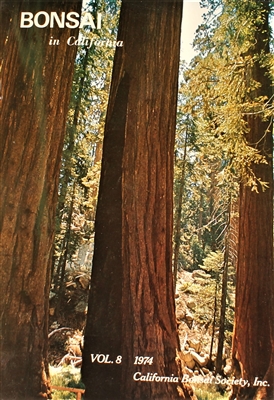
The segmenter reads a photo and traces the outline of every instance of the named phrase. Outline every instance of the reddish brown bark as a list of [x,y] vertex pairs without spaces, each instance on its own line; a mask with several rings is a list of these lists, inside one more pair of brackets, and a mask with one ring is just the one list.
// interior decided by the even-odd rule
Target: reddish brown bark
[[[57,197],[57,187],[67,108],[69,99],[76,48],[67,46],[66,41],[69,36],[77,33],[66,29],[45,29],[39,28],[19,29],[19,17],[21,11],[76,11],[80,12],[81,1],[73,0],[66,2],[31,2],[20,0],[9,4],[10,23],[8,37],[4,50],[2,73],[3,96],[1,112],[1,215],[0,219],[1,233],[0,251],[1,259],[1,293],[0,304],[1,326],[1,398],[9,399],[36,398],[42,395],[47,398],[48,386],[47,356],[48,312],[48,301],[50,277],[51,258],[54,230],[54,220]],[[60,45],[49,46],[50,36],[60,40]]]
[[[258,194],[243,185],[241,185],[239,211],[239,247],[237,273],[235,324],[233,344],[233,354],[234,360],[237,365],[241,376],[249,381],[250,385],[244,388],[234,386],[234,395],[238,399],[274,399],[274,374],[273,361],[274,331],[273,326],[274,318],[273,309],[274,305],[273,268],[273,190],[272,137],[272,124],[270,120],[263,121],[258,113],[247,117],[250,130],[247,138],[248,142],[257,147],[266,158],[267,164],[254,165],[254,173],[263,181],[269,183],[269,189]],[[252,93],[254,97],[261,96],[271,97],[271,83],[265,69],[257,61],[252,70],[252,77],[262,85]],[[267,24],[267,2],[258,2],[265,10],[265,23],[257,29],[256,42],[254,52],[258,54],[263,50],[269,53],[269,32]],[[265,382],[263,386],[253,384],[256,376],[261,382]]]
[[[175,360],[179,342],[176,327],[172,278],[172,216],[173,162],[179,56],[180,28],[182,9],[182,1],[160,1],[150,0],[145,2],[139,1],[124,1],[122,5],[118,39],[124,41],[124,47],[116,51],[110,98],[106,122],[100,187],[95,230],[95,246],[83,364],[83,379],[86,386],[86,399],[130,400],[190,398],[191,394],[181,383],[147,382],[135,381],[132,376],[138,371],[145,375],[150,372],[163,376],[179,376],[180,372]],[[91,362],[91,354],[109,354],[113,364]],[[135,356],[153,357],[153,365],[134,365]],[[118,355],[122,356],[121,364],[114,363]]]

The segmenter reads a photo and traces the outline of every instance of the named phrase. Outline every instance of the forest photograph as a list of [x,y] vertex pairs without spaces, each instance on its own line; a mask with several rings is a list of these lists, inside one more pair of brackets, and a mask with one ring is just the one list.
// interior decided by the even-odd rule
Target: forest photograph
[[272,34],[274,3],[268,0],[197,0],[201,17],[195,27],[190,58],[183,43],[189,40],[186,31],[191,8],[187,0],[1,0],[0,163],[0,258],[1,278],[0,315],[0,400],[76,399],[81,400],[274,400],[274,280],[273,257],[273,99],[274,62]]

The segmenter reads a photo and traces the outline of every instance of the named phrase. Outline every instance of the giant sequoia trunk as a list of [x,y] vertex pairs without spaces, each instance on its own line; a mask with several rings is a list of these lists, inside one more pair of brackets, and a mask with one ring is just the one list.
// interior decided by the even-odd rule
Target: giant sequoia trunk
[[[48,385],[47,357],[48,311],[48,302],[52,246],[53,242],[55,209],[57,197],[57,184],[64,133],[66,112],[69,100],[75,54],[75,48],[67,46],[66,41],[69,36],[77,33],[67,29],[19,28],[19,19],[21,11],[30,11],[34,13],[38,11],[80,11],[81,5],[79,0],[42,2],[17,1],[3,3],[10,23],[6,32],[2,73],[2,86],[3,92],[0,123],[1,129],[1,216],[0,220],[1,232],[1,295],[0,300],[1,330],[1,399],[29,399],[38,398],[39,393],[47,399]],[[60,45],[49,46],[50,36],[60,40]]]
[[[179,55],[180,27],[182,12],[182,2],[174,0],[168,1],[123,1],[121,10],[118,40],[124,40],[124,47],[116,50],[110,98],[106,122],[101,176],[95,230],[95,245],[87,326],[85,334],[84,356],[82,372],[86,390],[86,398],[99,400],[174,399],[179,397],[179,391],[183,398],[191,398],[185,387],[178,383],[174,383],[136,380],[148,373],[171,377],[179,376],[179,369],[175,359],[179,345],[176,327],[172,278],[172,207],[173,161]],[[137,362],[136,356],[151,357],[151,365]],[[110,355],[105,360],[103,355],[96,359],[96,354]]]
[[[250,386],[243,388],[234,386],[234,393],[238,399],[274,399],[273,390],[274,386],[273,351],[274,335],[273,327],[274,319],[273,310],[274,304],[273,293],[273,200],[272,127],[271,120],[263,121],[257,113],[247,118],[250,131],[247,138],[250,144],[255,144],[266,157],[267,164],[256,165],[253,170],[257,176],[264,181],[269,183],[269,189],[258,194],[253,191],[248,187],[242,185],[240,193],[239,218],[239,247],[237,275],[235,319],[235,325],[233,345],[233,358],[238,365],[241,376],[249,381]],[[252,94],[256,96],[264,96],[271,97],[271,83],[266,71],[257,61],[252,70],[252,77],[262,85]],[[265,22],[258,30],[254,52],[259,54],[263,50],[269,53],[269,32],[267,24],[267,10],[264,11]],[[257,1],[261,7],[268,8],[268,2]],[[256,376],[261,383],[254,386]]]

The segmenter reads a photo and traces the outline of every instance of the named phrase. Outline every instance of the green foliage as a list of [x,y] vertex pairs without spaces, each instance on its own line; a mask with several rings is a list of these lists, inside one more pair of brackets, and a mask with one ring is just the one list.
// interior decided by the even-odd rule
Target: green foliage
[[218,279],[219,274],[223,267],[223,263],[224,259],[223,253],[219,250],[215,252],[210,252],[204,260],[203,263],[204,264],[199,267],[202,269],[211,274],[212,277],[217,277]]
[[[257,165],[266,163],[265,153],[261,152],[265,131],[258,142],[254,143],[250,139],[250,119],[255,116],[267,121],[273,117],[272,99],[260,92],[260,74],[267,74],[273,76],[273,55],[268,54],[265,38],[268,30],[266,19],[267,7],[265,2],[251,0],[239,2],[238,0],[202,0],[202,6],[206,8],[203,23],[198,29],[194,44],[198,53],[189,66],[183,65],[181,69],[181,84],[178,107],[175,170],[175,206],[177,211],[181,207],[180,235],[175,236],[175,244],[180,243],[179,263],[178,268],[194,271],[199,268],[206,272],[204,277],[198,273],[194,280],[194,284],[188,284],[181,288],[184,294],[190,293],[198,300],[192,313],[198,326],[203,326],[212,332],[211,350],[219,332],[221,347],[224,335],[227,344],[231,344],[234,315],[235,287],[235,267],[237,258],[238,208],[239,185],[243,183],[256,192],[267,190],[269,183],[260,179],[255,172]],[[260,41],[261,51],[254,53],[255,45]],[[204,392],[201,398],[210,399],[220,397],[208,396]],[[228,280],[223,273],[225,265],[228,267]],[[263,31],[264,42],[261,37]]]
[[[215,252],[209,252],[205,258],[199,270],[195,271],[194,283],[190,284],[185,284],[181,289],[182,292],[187,293],[187,292],[191,293],[196,300],[195,303],[195,309],[192,310],[194,318],[198,326],[205,326],[210,328],[210,331],[218,331],[219,325],[222,285],[222,278],[224,263],[224,255],[222,251],[218,250]],[[226,301],[226,322],[225,326],[226,330],[225,334],[226,342],[231,346],[231,338],[233,326],[234,314],[234,303],[235,281],[234,283],[235,270],[233,266],[229,264],[228,281],[228,293]],[[214,322],[216,326],[212,326]]]
[[195,283],[192,287],[192,292],[198,296],[199,300],[196,307],[194,316],[197,321],[201,324],[208,324],[212,322],[215,309],[215,297],[217,297],[217,305],[219,310],[220,300],[220,284],[222,269],[223,259],[223,255],[221,251],[215,252],[210,252],[204,260],[204,264],[199,267],[205,271],[205,275],[195,279]]
[[[203,23],[198,29],[194,43],[198,54],[192,61],[190,66],[182,65],[181,70],[182,78],[178,106],[175,169],[175,208],[179,210],[179,190],[183,189],[181,205],[180,245],[179,264],[178,269],[182,268],[192,271],[201,266],[209,253],[224,249],[226,234],[229,229],[229,259],[235,265],[237,227],[232,228],[228,216],[230,207],[237,204],[240,182],[249,185],[252,191],[267,190],[268,183],[261,180],[254,172],[254,165],[266,162],[265,155],[259,151],[259,143],[248,143],[246,138],[249,132],[247,118],[251,115],[260,115],[263,120],[273,115],[272,99],[258,94],[259,83],[252,74],[255,63],[262,65],[267,73],[273,76],[273,55],[266,54],[263,44],[261,53],[254,54],[254,43],[259,40],[258,31],[268,29],[265,23],[265,8],[260,1],[214,0],[204,0],[200,3],[206,10]],[[263,141],[265,132],[261,132]],[[182,156],[186,148],[186,157]],[[179,241],[177,236],[174,243]]]
[[[115,46],[109,44],[115,43],[119,13],[119,2],[108,0],[90,1],[85,8],[90,12],[101,12],[104,17],[103,29],[91,31],[87,28],[81,30],[80,35],[93,44],[79,46],[75,64],[75,68],[70,106],[68,114],[66,131],[59,182],[59,195],[57,211],[53,279],[53,291],[62,297],[66,265],[69,261],[71,264],[79,248],[93,241],[94,222],[99,181],[104,121],[107,105]],[[101,41],[106,42],[110,45],[100,45]]]
[[[259,61],[270,71],[273,64],[265,54],[264,50],[259,54],[251,55],[256,39],[257,31],[264,22],[264,11],[259,1],[238,2],[227,0],[221,5],[217,2],[208,1],[209,11],[205,16],[205,23],[200,26],[195,42],[199,55],[195,57],[189,69],[185,71],[185,83],[183,89],[186,97],[185,111],[191,115],[197,128],[200,146],[211,160],[220,160],[223,166],[218,178],[222,182],[243,181],[255,191],[259,185],[263,190],[267,187],[267,183],[259,180],[253,170],[253,165],[266,162],[263,154],[259,152],[254,144],[247,144],[246,135],[248,131],[246,116],[252,114],[261,115],[262,118],[267,118],[273,112],[270,99],[255,95],[259,84],[253,77],[251,72],[255,62]],[[215,12],[217,3],[219,13]]]
[[[51,385],[58,386],[74,388],[79,388],[84,389],[85,387],[81,380],[80,369],[72,366],[60,367],[54,367],[50,366]],[[68,399],[76,399],[76,394],[71,392],[63,391],[59,391],[55,390],[53,394],[53,400]]]
[[198,400],[227,400],[229,399],[229,395],[227,394],[222,394],[215,389],[217,388],[213,385],[205,384],[201,385],[195,385],[195,387],[194,391],[196,395]]
[[[181,222],[180,251],[179,263],[184,269],[193,270],[198,268],[208,253],[222,247],[222,242],[224,237],[227,220],[227,210],[232,199],[237,197],[238,185],[234,179],[229,181],[229,176],[225,174],[226,168],[226,164],[224,160],[218,159],[214,153],[209,151],[210,141],[208,141],[208,146],[204,146],[204,135],[199,133],[197,126],[193,122],[192,116],[186,121],[180,118],[180,114],[178,114],[178,129],[176,158],[175,163],[175,206],[178,207],[178,193],[181,185],[183,186]],[[185,147],[185,131],[188,131],[188,136],[186,156],[182,167],[181,148]],[[184,182],[182,179],[182,168],[184,168]],[[180,107],[184,109],[184,104]]]

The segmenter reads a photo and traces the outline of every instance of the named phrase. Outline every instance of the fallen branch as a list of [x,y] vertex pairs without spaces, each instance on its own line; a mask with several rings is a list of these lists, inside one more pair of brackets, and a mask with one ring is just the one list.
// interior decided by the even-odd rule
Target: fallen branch
[[77,364],[80,360],[82,363],[82,357],[76,356],[70,355],[72,354],[67,353],[61,360],[59,364],[58,363],[58,367],[62,365],[64,362],[68,360],[70,362],[76,360],[76,362]]
[[60,328],[54,330],[48,334],[48,338],[50,338],[55,334],[58,332],[65,330],[73,330],[72,328],[64,327]]

